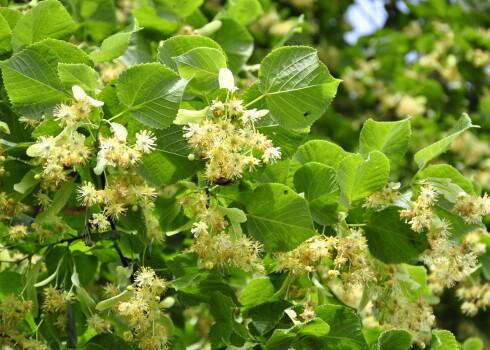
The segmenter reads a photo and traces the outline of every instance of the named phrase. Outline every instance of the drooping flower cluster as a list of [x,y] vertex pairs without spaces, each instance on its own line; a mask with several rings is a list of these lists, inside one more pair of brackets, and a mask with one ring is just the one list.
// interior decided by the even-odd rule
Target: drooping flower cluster
[[234,266],[246,271],[251,271],[263,272],[264,268],[260,263],[260,252],[262,248],[261,244],[248,238],[246,235],[242,235],[240,238],[233,240],[228,233],[219,233],[213,236],[206,232],[194,238],[194,244],[191,249],[198,255],[199,261],[203,264],[205,268],[211,269],[216,266]]
[[463,242],[467,242],[471,247],[471,249],[474,253],[475,255],[479,256],[484,254],[487,252],[487,248],[486,244],[481,242],[482,237],[487,237],[487,240],[490,236],[490,235],[485,229],[479,228],[477,229],[467,233],[464,237]]
[[280,271],[288,271],[296,275],[303,275],[315,271],[316,266],[322,263],[325,258],[331,258],[338,243],[338,237],[329,237],[313,236],[291,251],[283,253],[277,253],[275,257],[279,272]]
[[136,287],[131,286],[127,288],[131,292],[131,296],[128,301],[120,302],[117,307],[117,313],[123,317],[130,330],[124,333],[124,340],[136,343],[140,349],[157,350],[166,349],[169,338],[169,331],[160,318],[164,317],[163,311],[163,307],[160,301],[167,288],[166,281],[155,274],[155,271],[150,268],[142,267],[135,275],[135,279]]
[[415,202],[411,202],[412,210],[400,210],[400,218],[411,225],[411,229],[416,232],[422,232],[425,228],[429,228],[434,221],[435,215],[432,209],[433,204],[437,201],[438,193],[433,185],[429,184],[420,187],[420,194]]
[[421,254],[420,259],[427,266],[431,272],[428,277],[429,285],[432,291],[436,294],[440,294],[445,287],[451,287],[471,274],[477,264],[477,256],[472,252],[470,243],[466,242],[462,244],[450,240],[450,233],[448,229],[449,226],[447,222],[439,220],[439,224],[434,224],[431,230],[428,234],[428,240],[430,248]]
[[[214,116],[199,123],[189,123],[184,128],[184,136],[187,140],[192,151],[198,154],[200,158],[207,160],[204,175],[210,182],[223,183],[241,177],[244,170],[252,171],[263,164],[276,162],[281,156],[280,147],[274,147],[273,142],[255,128],[255,123],[268,114],[268,110],[246,109],[242,101],[233,96],[223,103],[217,97],[209,108]],[[220,86],[227,89],[233,93],[235,90],[232,72],[223,68],[220,72]]]
[[456,296],[464,302],[461,305],[461,309],[463,313],[469,316],[473,316],[477,314],[480,309],[486,311],[490,304],[490,283],[485,283],[483,284],[476,282],[469,285],[463,284],[456,290]]
[[399,195],[396,190],[400,188],[400,183],[389,183],[384,186],[382,190],[375,192],[366,198],[363,207],[370,209],[375,209],[377,210],[382,209],[394,204]]
[[383,282],[373,287],[372,296],[373,298],[372,303],[373,313],[378,319],[383,321],[383,325],[388,328],[407,329],[412,335],[412,343],[417,343],[421,348],[425,348],[425,344],[429,342],[431,338],[431,328],[435,320],[431,306],[422,298],[414,300],[406,295],[404,290],[410,289],[403,285],[398,276],[402,274],[398,266],[390,265],[387,269],[385,274],[386,278]]
[[190,215],[198,220],[193,225],[191,231],[194,236],[194,245],[189,249],[197,254],[199,263],[209,269],[216,267],[234,266],[246,271],[254,270],[258,272],[263,272],[265,267],[261,264],[260,253],[263,247],[260,243],[249,238],[240,232],[235,232],[232,234],[226,231],[230,224],[219,211],[218,205],[207,196],[205,192],[201,191],[196,193],[186,195],[182,198],[181,202]]
[[[344,237],[327,237],[315,236],[305,241],[299,246],[291,251],[283,253],[277,253],[275,257],[279,271],[289,271],[296,275],[300,275],[315,271],[320,270],[326,279],[335,280],[337,289],[342,293],[349,292],[353,289],[361,289],[369,282],[375,279],[372,269],[367,247],[366,238],[362,235],[362,231],[351,229],[348,235]],[[330,267],[327,268],[326,258],[333,260]]]
[[73,86],[72,90],[76,101],[69,103],[63,103],[56,107],[53,114],[56,118],[55,119],[64,130],[58,136],[40,136],[36,143],[28,148],[26,152],[28,156],[40,158],[43,170],[38,176],[43,180],[42,185],[44,189],[55,190],[59,184],[68,180],[68,173],[64,167],[72,167],[87,161],[91,155],[91,150],[86,144],[86,136],[76,131],[81,125],[92,125],[90,120],[93,107],[101,107],[104,103],[96,100],[88,96],[80,86]]
[[470,195],[464,192],[460,192],[458,196],[455,204],[452,210],[455,213],[461,216],[467,224],[477,223],[481,222],[483,216],[490,215],[490,197],[487,193],[483,197],[479,197],[475,195]]
[[[29,349],[29,344],[34,344],[35,340],[26,338],[26,334],[17,330],[17,327],[23,322],[25,322],[25,313],[29,312],[34,303],[29,300],[22,300],[16,295],[9,294],[1,297],[0,300],[0,346],[3,348],[15,348],[21,343],[22,348]],[[38,343],[39,349],[47,349],[47,346],[42,347],[43,343],[39,341]]]
[[0,220],[10,220],[25,211],[27,207],[22,203],[14,198],[9,197],[5,192],[0,192]]
[[57,315],[57,319],[54,325],[60,328],[64,329],[67,323],[67,319],[68,305],[74,302],[75,296],[72,292],[62,291],[54,287],[50,286],[45,288],[44,287],[43,295],[44,297],[42,305],[42,310],[48,314],[53,315]]
[[[128,145],[126,140],[127,132],[122,134],[118,133],[113,137],[107,138],[99,135],[100,145],[100,149],[97,155],[97,165],[93,172],[100,175],[107,165],[126,169],[134,166],[141,161],[141,158],[144,153],[151,153],[155,148],[155,138],[151,131],[143,130],[136,134],[136,142],[132,145]],[[112,123],[113,126],[116,123]]]
[[141,177],[130,171],[120,171],[112,174],[109,178],[108,184],[102,190],[97,190],[93,182],[84,182],[78,189],[78,198],[82,205],[89,207],[98,204],[104,209],[99,213],[94,213],[89,221],[93,229],[99,231],[104,231],[110,228],[110,222],[109,218],[115,221],[129,209],[137,211],[141,207],[145,216],[148,236],[152,239],[158,242],[163,240],[163,232],[160,231],[157,219],[153,217],[152,212],[154,205],[154,201],[157,196],[156,189],[148,185]]

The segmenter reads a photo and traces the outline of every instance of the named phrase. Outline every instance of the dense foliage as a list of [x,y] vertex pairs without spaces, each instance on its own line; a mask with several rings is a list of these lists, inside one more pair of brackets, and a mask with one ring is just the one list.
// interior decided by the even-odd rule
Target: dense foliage
[[490,291],[490,236],[486,229],[490,213],[490,168],[489,123],[490,7],[483,1],[452,3],[436,0],[416,4],[400,1],[385,4],[388,16],[385,27],[349,46],[343,35],[349,31],[343,15],[353,8],[351,1],[304,1],[228,0],[223,6],[215,1],[191,0],[114,0],[35,1],[23,4],[2,0],[0,10],[1,101],[0,112],[0,349],[298,349],[483,349],[488,342]]

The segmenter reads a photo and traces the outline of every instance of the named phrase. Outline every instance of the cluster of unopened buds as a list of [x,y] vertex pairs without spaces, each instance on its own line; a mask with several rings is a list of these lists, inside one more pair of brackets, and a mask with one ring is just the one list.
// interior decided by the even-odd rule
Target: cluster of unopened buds
[[[225,183],[231,180],[241,177],[244,170],[252,171],[263,164],[276,162],[281,156],[280,147],[274,147],[273,142],[255,128],[255,123],[268,114],[269,110],[246,109],[242,101],[233,96],[223,103],[217,98],[213,102],[210,108],[213,116],[200,123],[189,123],[184,128],[184,136],[194,152],[189,158],[194,158],[194,154],[198,154],[199,158],[207,160],[204,175],[211,183]],[[223,68],[220,72],[220,86],[230,91],[232,96],[235,90],[232,72]]]

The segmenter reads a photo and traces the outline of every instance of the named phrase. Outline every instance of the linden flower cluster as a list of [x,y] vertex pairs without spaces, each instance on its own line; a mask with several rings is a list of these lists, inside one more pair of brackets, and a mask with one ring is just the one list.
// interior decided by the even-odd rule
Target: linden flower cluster
[[[351,229],[349,234],[345,237],[327,237],[315,236],[307,240],[293,250],[288,252],[275,254],[278,268],[281,271],[289,271],[296,275],[302,275],[319,269],[325,272],[325,277],[332,280],[337,277],[341,277],[336,286],[343,293],[356,289],[360,289],[367,283],[375,279],[371,266],[370,259],[367,254],[368,250],[366,239],[362,234],[362,230],[357,230]],[[324,268],[324,258],[333,258],[333,268],[328,270]]]
[[481,243],[481,239],[483,236],[490,237],[490,234],[485,230],[480,228],[466,234],[463,241],[468,243],[471,247],[472,251],[478,256],[485,254],[487,252],[487,248],[485,243]]
[[480,309],[486,311],[488,306],[490,306],[490,283],[486,283],[482,284],[476,282],[470,285],[461,285],[456,291],[456,295],[459,299],[463,301],[461,308],[463,313],[469,316],[473,316],[477,314]]
[[155,271],[150,268],[142,267],[135,275],[136,288],[132,286],[128,287],[132,294],[129,300],[119,303],[117,309],[117,313],[123,317],[130,330],[124,333],[124,339],[129,342],[135,342],[140,349],[150,350],[159,349],[167,349],[169,334],[168,330],[161,321],[163,313],[163,307],[160,302],[161,297],[167,288],[166,281],[160,277],[156,276]]
[[450,234],[447,222],[439,220],[439,223],[434,225],[433,229],[428,233],[428,240],[430,248],[420,256],[420,260],[428,267],[431,272],[428,278],[430,288],[436,294],[441,294],[445,287],[451,287],[456,283],[464,279],[472,273],[477,264],[477,256],[472,252],[470,242],[465,242],[461,245],[449,240]]
[[402,286],[398,277],[399,272],[396,266],[393,265],[388,267],[386,274],[387,280],[373,288],[373,312],[383,325],[388,328],[405,329],[409,331],[412,335],[412,343],[416,343],[420,348],[425,348],[425,344],[431,340],[431,328],[435,320],[431,306],[423,299],[418,299],[415,302],[407,297],[403,291],[405,287]]
[[208,232],[194,238],[194,244],[191,249],[198,255],[199,262],[207,269],[211,269],[216,266],[222,266],[229,265],[237,267],[245,271],[255,270],[259,272],[264,272],[264,267],[257,262],[260,261],[260,252],[262,248],[261,244],[255,241],[250,240],[247,236],[243,235],[239,238],[233,241],[228,233],[221,233],[211,236]]
[[103,102],[95,100],[87,95],[83,89],[78,86],[73,86],[72,90],[76,101],[68,104],[63,103],[56,107],[53,114],[58,122],[65,129],[57,136],[41,136],[34,145],[30,146],[26,151],[27,155],[41,159],[43,167],[42,173],[37,176],[43,179],[42,185],[53,190],[62,182],[67,181],[67,174],[64,170],[65,167],[72,167],[82,163],[89,159],[91,155],[91,151],[85,144],[85,135],[77,132],[76,129],[83,124],[91,125],[90,118],[93,107],[99,107],[103,105]]
[[258,272],[264,272],[264,267],[260,263],[260,253],[262,249],[262,245],[258,242],[250,239],[245,235],[240,233],[239,237],[233,238],[225,231],[229,224],[219,212],[216,204],[210,201],[210,198],[203,191],[190,195],[188,194],[184,196],[181,202],[192,217],[196,217],[198,221],[193,224],[191,231],[194,235],[194,245],[189,249],[197,254],[199,263],[208,269],[218,266],[223,267],[228,265],[238,267],[245,271],[254,270]]
[[465,222],[469,224],[478,223],[482,221],[482,217],[490,214],[490,197],[487,193],[483,197],[479,197],[475,195],[470,195],[464,192],[459,193],[455,204],[452,211],[462,217]]
[[412,207],[412,210],[400,210],[400,218],[407,223],[411,224],[411,229],[416,232],[422,232],[424,228],[429,228],[434,220],[435,219],[435,215],[431,208],[437,199],[438,193],[432,184],[421,186],[420,190],[420,194],[416,201],[411,203]]
[[[315,267],[323,262],[324,258],[331,258],[338,243],[338,237],[329,237],[313,236],[291,251],[282,253],[277,253],[275,256],[276,261],[279,271],[289,271],[293,274],[298,275],[303,275],[315,271]],[[339,274],[337,271],[332,274]]]
[[136,140],[133,146],[128,145],[126,140],[127,132],[123,126],[116,123],[111,123],[111,126],[117,130],[114,136],[107,138],[99,135],[100,145],[100,150],[97,154],[97,165],[94,171],[99,176],[104,170],[107,165],[126,169],[134,166],[141,161],[141,158],[144,153],[151,153],[155,148],[155,138],[151,131],[143,130],[137,133],[136,134]]
[[78,198],[82,204],[88,207],[98,204],[103,208],[103,212],[93,214],[89,222],[94,230],[104,231],[110,228],[110,219],[117,220],[130,208],[135,211],[139,208],[143,210],[146,222],[148,236],[155,241],[160,242],[164,239],[164,233],[159,230],[159,224],[157,219],[151,214],[154,207],[154,201],[157,196],[156,188],[147,185],[143,178],[129,171],[118,171],[110,176],[108,184],[102,190],[97,190],[95,186],[92,182],[83,182],[78,189]]
[[66,325],[67,321],[68,304],[73,303],[75,299],[75,295],[71,292],[61,291],[54,287],[50,286],[43,289],[44,299],[42,305],[42,309],[49,314],[57,314],[58,316],[56,321],[54,325],[62,329],[64,329]]
[[27,153],[29,156],[38,157],[42,162],[43,170],[40,174],[35,176],[41,178],[48,183],[52,182],[57,185],[68,180],[67,173],[64,169],[66,167],[72,167],[87,161],[91,155],[91,151],[85,144],[86,139],[84,135],[67,127],[63,132],[56,137],[50,136],[41,136],[34,145],[28,148]]
[[0,192],[0,220],[10,220],[24,212],[28,208],[24,204],[17,200],[13,198],[9,198],[9,196],[4,192]]
[[29,311],[33,304],[33,302],[29,300],[24,301],[13,295],[5,295],[0,300],[0,347],[7,349],[8,348],[16,348],[20,343],[23,348],[30,349],[29,345],[30,339],[25,338],[25,335],[18,331],[17,330],[18,323],[24,322],[24,314]]
[[393,205],[398,197],[398,193],[397,191],[400,187],[400,183],[390,183],[385,185],[383,189],[374,193],[366,198],[363,207],[370,209],[374,209],[379,210],[387,207]]
[[[280,147],[273,147],[272,141],[255,129],[255,123],[269,112],[266,110],[246,110],[242,101],[233,97],[224,103],[217,98],[213,103],[210,108],[214,116],[213,120],[204,120],[201,124],[191,123],[184,127],[184,135],[193,151],[197,153],[201,159],[207,160],[204,176],[211,182],[217,183],[224,182],[240,177],[245,168],[252,172],[256,167],[266,163],[275,163],[281,156]],[[234,85],[232,72],[223,68],[220,72],[220,86],[233,92],[237,89]],[[261,152],[260,159],[256,157]]]

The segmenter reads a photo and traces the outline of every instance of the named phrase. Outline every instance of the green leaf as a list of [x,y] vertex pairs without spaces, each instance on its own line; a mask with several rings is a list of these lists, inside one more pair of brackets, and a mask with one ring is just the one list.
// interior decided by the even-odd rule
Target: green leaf
[[267,334],[269,332],[274,329],[279,322],[283,317],[285,313],[284,312],[287,308],[291,307],[291,303],[285,300],[278,300],[260,304],[251,308],[248,312],[248,317],[252,319],[252,323],[255,330],[261,335]]
[[100,42],[115,31],[117,22],[116,15],[116,10],[114,1],[110,0],[74,0],[69,3],[73,8],[75,18],[78,18],[77,22],[82,23],[77,36],[80,36],[83,40],[87,40],[89,38],[96,42]]
[[195,48],[179,56],[173,58],[177,65],[178,70],[181,76],[184,78],[192,79],[190,85],[199,90],[208,91],[218,88],[218,78],[219,70],[226,67],[226,58],[219,49],[203,47]]
[[263,172],[261,172],[259,177],[255,178],[256,181],[262,183],[280,183],[292,188],[294,186],[293,182],[293,178],[294,174],[301,166],[299,162],[293,159],[288,159],[272,164],[268,164],[265,168]]
[[32,190],[40,181],[40,179],[35,179],[35,175],[39,172],[33,169],[26,173],[19,183],[14,184],[13,189],[14,187],[14,190],[22,194],[26,194],[27,190]]
[[199,160],[190,161],[187,157],[190,152],[187,142],[183,137],[182,127],[177,125],[173,125],[168,128],[163,130],[155,130],[157,149],[150,154],[144,155],[142,164],[137,169],[138,174],[142,176],[148,181],[158,186],[165,186],[190,176],[194,174],[203,167],[203,162]]
[[381,189],[384,185],[388,183],[390,170],[390,164],[388,158],[382,153],[378,151],[371,151],[365,160],[360,154],[352,154],[342,160],[339,164],[337,175],[337,181],[344,196],[348,203],[364,198]]
[[72,99],[71,95],[66,93],[58,76],[58,63],[81,63],[90,65],[90,59],[84,52],[72,44],[53,39],[47,39],[29,46],[21,52],[16,54],[8,62],[1,64],[2,74],[9,98],[16,110],[21,114],[27,117],[37,119],[44,113],[52,114],[52,110],[55,105],[61,102]]
[[265,250],[269,252],[284,251],[292,250],[308,238],[315,234],[312,219],[308,207],[307,201],[285,185],[279,184],[264,184],[256,188],[246,204],[247,214],[248,219],[247,223],[249,232],[257,240],[264,244]]
[[260,16],[261,16],[263,12],[261,4],[259,0],[231,0],[226,3],[223,13],[218,15],[218,18],[232,18],[244,25],[248,25],[249,24]]
[[294,155],[299,145],[301,145],[309,133],[310,132],[309,128],[305,129],[297,130],[292,130],[286,129],[275,124],[273,125],[256,126],[256,129],[273,141],[275,147],[281,147],[282,159],[288,158]]
[[131,11],[133,17],[137,20],[139,24],[145,31],[153,33],[157,35],[163,35],[167,36],[176,31],[180,27],[180,23],[176,22],[177,18],[171,20],[159,15],[156,8],[150,5],[143,5]]
[[204,119],[205,121],[206,117],[213,113],[210,112],[210,107],[208,106],[201,110],[195,110],[179,109],[176,118],[173,122],[174,124],[179,125],[186,125],[189,123],[201,123]]
[[77,85],[86,91],[90,91],[93,92],[98,91],[99,85],[98,74],[93,68],[88,66],[84,64],[76,64],[58,63],[58,74],[61,81],[65,89],[71,89],[73,85]]
[[432,341],[430,349],[433,350],[437,349],[440,350],[452,350],[459,349],[458,344],[454,336],[450,331],[444,330],[433,330],[432,332],[433,338],[432,336]]
[[[127,342],[115,335],[110,333],[100,334],[95,336],[88,341],[87,345],[87,349],[92,345],[98,345],[107,350],[132,350],[133,348],[130,343]],[[93,349],[98,349],[97,347]]]
[[468,338],[463,344],[462,350],[483,350],[483,341],[479,338],[475,337],[471,337],[473,338]]
[[252,54],[254,46],[253,42],[253,38],[244,26],[238,22],[232,19],[222,19],[220,28],[209,37],[215,41],[220,45],[227,55],[229,63],[229,69],[236,74],[248,60]]
[[372,212],[367,215],[366,220],[365,233],[371,254],[378,259],[386,263],[400,263],[407,262],[418,257],[424,250],[428,248],[425,235],[411,230],[409,225],[400,220],[400,216],[398,210],[402,208],[390,207],[386,209],[378,212]]
[[63,130],[63,129],[55,119],[56,118],[52,118],[42,121],[32,132],[32,137],[36,139],[40,137],[41,136],[56,136],[60,134]]
[[473,186],[470,181],[466,178],[456,169],[450,165],[446,164],[434,164],[436,165],[431,165],[425,169],[416,176],[416,180],[417,179],[421,180],[429,178],[445,178],[450,179],[453,184],[460,186],[463,190],[469,194],[475,194]]
[[314,221],[322,225],[331,225],[338,222],[338,212],[340,192],[339,187],[336,181],[336,174],[334,169],[323,164],[312,162],[306,164],[296,171],[294,178],[294,184],[296,189],[299,193],[303,192],[308,203]]
[[17,296],[21,292],[23,284],[23,278],[24,276],[16,272],[7,270],[0,273],[0,298],[10,294]]
[[329,349],[339,349],[365,349],[368,347],[362,332],[362,326],[360,318],[353,309],[339,305],[322,305],[314,309],[315,314],[329,325],[330,325],[330,330],[326,336],[329,344]]
[[251,280],[243,290],[241,294],[239,299],[240,303],[244,308],[248,308],[253,307],[265,302],[273,296],[275,290],[273,285],[270,280],[266,277],[259,277]]
[[6,7],[2,7],[1,9],[0,7],[0,15],[8,22],[10,29],[13,29],[20,18],[23,16],[21,12],[11,8]]
[[74,191],[76,186],[73,181],[66,182],[56,193],[54,197],[50,207],[46,210],[37,215],[35,221],[37,223],[41,223],[49,219],[54,215],[58,214],[68,201],[70,197]]
[[446,137],[419,151],[415,154],[414,158],[418,166],[421,168],[428,162],[434,158],[448,150],[452,142],[463,132],[468,129],[472,127],[479,127],[472,124],[470,117],[465,113],[463,113]]
[[312,320],[300,325],[295,326],[293,330],[299,337],[310,336],[319,337],[323,337],[330,333],[330,327],[325,321],[320,318],[316,318]]
[[26,284],[25,291],[27,299],[33,302],[33,307],[29,309],[33,317],[37,317],[39,312],[39,306],[36,288],[34,285],[37,283],[37,279],[41,268],[42,267],[43,259],[40,259],[36,264],[32,266],[26,276]]
[[305,164],[311,162],[315,162],[324,164],[336,170],[338,169],[339,163],[351,153],[347,152],[337,145],[333,143],[327,141],[321,140],[312,140],[307,142],[303,145],[299,147],[294,156],[301,164]]
[[48,38],[66,40],[68,40],[74,31],[74,23],[70,15],[60,1],[53,0],[49,0],[40,2],[22,17],[17,22],[12,32],[12,39],[11,44],[15,53],[32,44]]
[[101,311],[102,311],[116,305],[120,302],[126,301],[127,300],[131,298],[132,292],[126,290],[121,293],[113,297],[99,302],[96,306],[96,310]]
[[158,56],[157,54],[158,61],[175,71],[178,72],[177,63],[172,59],[182,55],[195,48],[213,48],[221,51],[224,55],[225,53],[218,43],[211,39],[206,37],[196,36],[174,36],[164,41],[158,49]]
[[372,151],[377,150],[385,154],[389,159],[392,164],[397,163],[405,154],[409,144],[411,132],[410,123],[408,119],[394,122],[376,122],[369,118],[364,124],[360,136],[359,153],[364,156],[366,156]]
[[91,316],[95,310],[96,304],[94,300],[83,287],[76,287],[76,295],[80,303],[82,311],[87,318]]
[[131,29],[113,35],[105,39],[102,43],[99,49],[90,53],[90,58],[96,63],[110,61],[121,56],[128,48],[132,34],[140,30],[136,19]]
[[226,207],[218,206],[217,210],[221,215],[226,216],[232,221],[234,221],[240,223],[246,222],[247,218],[245,213],[241,210],[237,208],[231,208]]
[[12,51],[10,43],[11,37],[11,29],[8,22],[4,17],[0,15],[0,55],[7,53]]
[[160,129],[165,128],[172,124],[173,120],[176,116],[184,90],[187,84],[188,80],[182,79],[170,69],[158,63],[149,63],[130,67],[119,76],[117,87],[117,92],[119,99],[127,108],[130,112],[131,116],[142,123]]
[[275,50],[263,59],[259,72],[258,87],[274,120],[283,127],[291,129],[300,129],[308,127],[324,113],[336,93],[339,80],[333,78],[330,74],[327,67],[319,60],[315,49],[307,47],[297,46],[293,47],[283,47]]
[[[234,311],[236,306],[231,298],[219,292],[211,292],[210,307],[211,313],[214,317],[215,323],[211,328],[209,335],[209,340],[212,345],[212,349],[218,349],[231,344],[235,345],[234,343],[238,341],[241,344],[245,343],[243,337],[246,332],[245,327],[234,320]],[[237,339],[237,337],[243,339]]]
[[171,12],[175,13],[181,17],[186,17],[190,15],[203,4],[204,0],[158,0],[159,5],[163,5],[162,8]]
[[418,299],[425,294],[426,295],[430,295],[430,290],[427,285],[427,269],[423,266],[415,266],[406,264],[402,264],[398,271],[397,276],[403,289],[405,295],[413,300],[417,300]]
[[411,334],[407,330],[399,329],[392,329],[383,332],[378,338],[377,347],[378,350],[409,350],[411,346]]

